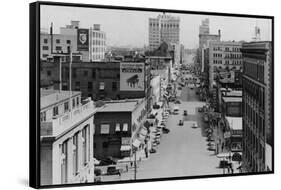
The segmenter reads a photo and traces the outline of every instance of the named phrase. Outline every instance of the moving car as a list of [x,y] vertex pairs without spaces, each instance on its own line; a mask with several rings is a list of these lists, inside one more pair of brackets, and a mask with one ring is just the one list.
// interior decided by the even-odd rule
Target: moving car
[[179,112],[179,107],[177,106],[175,106],[173,110],[174,115],[175,114],[178,114]]
[[198,128],[198,124],[197,123],[193,123],[192,128]]
[[179,100],[177,100],[173,103],[177,104],[181,104],[181,101]]
[[170,132],[170,130],[168,128],[164,127],[162,129],[164,134],[165,133],[166,134]]
[[182,126],[183,124],[183,120],[179,120],[179,125]]
[[187,116],[188,115],[187,112],[187,110],[184,110],[184,114],[182,115]]
[[150,151],[150,153],[156,153],[156,149],[152,148]]

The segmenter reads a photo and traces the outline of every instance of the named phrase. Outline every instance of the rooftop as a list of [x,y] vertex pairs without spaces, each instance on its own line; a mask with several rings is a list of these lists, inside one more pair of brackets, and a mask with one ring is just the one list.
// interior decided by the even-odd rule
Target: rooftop
[[225,96],[235,96],[242,97],[242,91],[240,90],[231,90],[233,91],[223,92],[224,97]]
[[242,130],[242,117],[226,117],[227,122],[228,120],[229,125],[232,130]]
[[82,93],[78,91],[72,91],[72,92],[67,91],[51,90],[47,90],[41,89],[40,94],[40,103],[41,109],[45,108],[61,101],[65,100],[69,98],[71,92],[71,98],[72,97],[76,96]]
[[130,100],[126,100],[115,102],[107,102],[104,107],[97,111],[100,112],[131,112],[135,109],[139,102],[144,99],[132,99]]
[[242,97],[223,97],[223,101],[226,102],[242,102]]

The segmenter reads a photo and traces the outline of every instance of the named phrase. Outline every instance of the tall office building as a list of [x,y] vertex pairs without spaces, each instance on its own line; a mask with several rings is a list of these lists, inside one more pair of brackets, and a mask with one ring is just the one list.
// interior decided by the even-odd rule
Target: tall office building
[[199,34],[209,34],[209,20],[207,17],[204,21],[203,19],[202,22],[200,26],[199,27]]
[[247,171],[251,172],[272,171],[272,147],[273,141],[272,137],[273,113],[272,85],[273,79],[272,72],[272,47],[271,42],[253,42],[249,43],[244,43],[241,50],[243,55],[244,62],[243,75],[243,162]]
[[171,16],[170,15],[162,14],[163,15],[160,15],[156,18],[149,18],[149,48],[151,51],[154,50],[159,47],[162,42],[164,41],[173,44],[179,44],[179,39],[180,25],[179,27],[180,22],[180,18]]

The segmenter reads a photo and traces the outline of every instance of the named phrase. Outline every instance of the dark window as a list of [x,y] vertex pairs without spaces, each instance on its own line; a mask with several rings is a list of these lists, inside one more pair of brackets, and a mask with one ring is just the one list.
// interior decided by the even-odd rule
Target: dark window
[[94,143],[94,150],[96,147],[96,143]]
[[65,112],[68,111],[69,107],[69,103],[67,102],[64,103],[64,108]]
[[42,50],[43,49],[44,50],[48,50],[50,48],[47,46],[43,46]]
[[56,106],[54,107],[53,108],[53,116],[54,116],[58,115],[58,107]]
[[76,107],[75,106],[75,99],[73,97],[72,102],[72,108]]
[[63,50],[62,49],[62,47],[60,46],[56,46],[56,50],[59,51]]
[[79,101],[79,96],[78,98],[77,96],[76,101],[77,106],[78,106],[80,102]]
[[79,91],[80,89],[80,82],[78,81],[76,82],[75,83],[75,90]]
[[88,71],[86,69],[84,72],[84,76],[88,76]]
[[67,40],[67,42],[66,40],[67,44],[71,44],[71,40]]
[[93,82],[88,82],[88,91],[92,91],[93,84],[91,83]]
[[103,142],[103,148],[107,148],[108,146],[108,142]]
[[60,43],[60,39],[56,39],[56,43],[59,44]]
[[112,82],[112,90],[115,91],[117,90],[117,82]]
[[92,78],[96,78],[96,69],[92,69]]
[[47,72],[47,76],[51,76],[51,71],[49,69]]
[[48,39],[44,39],[44,43],[48,43]]
[[77,72],[76,68],[72,68],[72,78],[76,78],[77,77],[76,70]]

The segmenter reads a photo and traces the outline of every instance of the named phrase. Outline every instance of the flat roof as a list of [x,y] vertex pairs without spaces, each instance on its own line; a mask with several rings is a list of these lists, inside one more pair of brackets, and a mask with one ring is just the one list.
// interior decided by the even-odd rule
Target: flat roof
[[143,99],[134,99],[136,100],[132,100],[125,102],[127,101],[114,102],[110,103],[112,102],[107,102],[104,107],[98,110],[98,112],[132,112],[135,108],[137,106],[138,102],[139,102]]
[[242,97],[222,97],[224,102],[242,102]]
[[228,122],[231,129],[236,130],[242,130],[242,117],[226,117],[226,119]]
[[[43,109],[50,106],[54,104],[62,101],[68,99],[70,94],[69,91],[50,90],[48,90],[40,89],[40,108]],[[79,91],[71,91],[71,97],[77,96],[78,95],[82,93]]]
[[241,96],[242,98],[242,91],[240,90],[233,90],[231,91],[223,92],[224,95],[229,96]]

